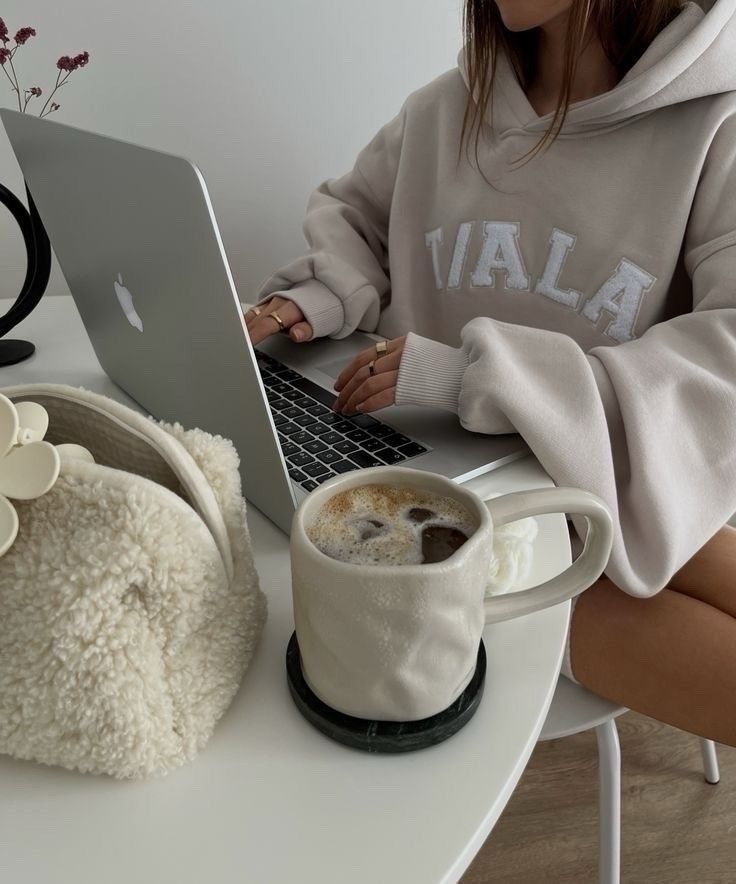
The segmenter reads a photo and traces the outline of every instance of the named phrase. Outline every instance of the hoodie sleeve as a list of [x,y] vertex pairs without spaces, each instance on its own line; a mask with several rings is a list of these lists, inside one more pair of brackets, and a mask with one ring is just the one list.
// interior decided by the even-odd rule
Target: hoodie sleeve
[[[396,403],[436,404],[456,410],[464,428],[494,435],[518,430],[557,485],[579,486],[602,497],[612,510],[616,526],[612,552],[605,573],[618,587],[637,597],[653,596],[736,512],[736,126],[733,119],[721,128],[705,161],[685,235],[685,266],[692,283],[693,311],[650,327],[638,338],[615,346],[598,346],[585,353],[569,335],[483,318],[474,319],[464,327],[460,350],[410,335],[400,368]],[[571,518],[579,535],[585,539],[586,523],[579,517]],[[443,389],[433,389],[433,379],[443,374]]]
[[357,328],[369,332],[375,330],[381,310],[390,300],[388,232],[390,210],[403,139],[406,109],[405,101],[398,114],[380,129],[370,142],[361,150],[351,171],[337,179],[327,179],[309,196],[303,228],[309,250],[274,273],[261,284],[255,297],[259,303],[275,295],[295,301],[312,327],[315,336],[345,337]]

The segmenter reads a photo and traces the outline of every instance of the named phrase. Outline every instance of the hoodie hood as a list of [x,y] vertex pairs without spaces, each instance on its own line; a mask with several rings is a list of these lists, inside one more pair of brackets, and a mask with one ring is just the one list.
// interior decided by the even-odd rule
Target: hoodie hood
[[[736,0],[686,0],[677,16],[657,36],[642,56],[612,90],[571,105],[560,136],[572,136],[617,126],[641,114],[689,100],[736,90]],[[498,60],[496,78],[498,93],[494,92],[493,124],[497,132],[519,127],[530,132],[545,132],[552,120],[553,112],[538,116],[526,98],[506,54],[502,52]],[[465,84],[469,89],[465,46],[458,53],[458,68]],[[504,100],[496,101],[497,94]]]

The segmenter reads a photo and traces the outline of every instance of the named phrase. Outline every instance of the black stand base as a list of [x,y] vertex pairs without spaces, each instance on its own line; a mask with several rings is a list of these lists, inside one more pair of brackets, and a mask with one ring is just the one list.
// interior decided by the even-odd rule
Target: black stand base
[[334,710],[318,698],[306,683],[303,675],[296,633],[294,631],[288,645],[286,655],[287,682],[294,702],[304,717],[320,731],[337,742],[372,753],[395,753],[412,751],[440,743],[460,730],[472,717],[479,705],[483,694],[486,669],[486,655],[483,641],[480,642],[475,673],[465,690],[456,701],[444,710],[428,718],[409,722],[373,721],[355,717]]
[[16,364],[30,357],[35,351],[35,346],[30,342],[22,340],[0,340],[0,366],[6,366]]

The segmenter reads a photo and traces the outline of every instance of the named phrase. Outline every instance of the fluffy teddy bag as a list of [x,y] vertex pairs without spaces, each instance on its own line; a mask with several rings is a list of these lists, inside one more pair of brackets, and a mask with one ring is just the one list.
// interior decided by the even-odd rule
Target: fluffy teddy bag
[[48,492],[33,500],[12,500],[18,516],[17,538],[0,559],[0,751],[15,757],[123,779],[162,774],[194,758],[207,743],[218,720],[231,703],[254,652],[266,618],[266,605],[254,566],[235,448],[227,438],[145,417],[107,397],[79,388],[53,384],[28,384],[0,390],[14,404],[35,401],[49,413],[45,442],[83,445],[95,462],[61,453],[70,446],[61,444],[59,476]]

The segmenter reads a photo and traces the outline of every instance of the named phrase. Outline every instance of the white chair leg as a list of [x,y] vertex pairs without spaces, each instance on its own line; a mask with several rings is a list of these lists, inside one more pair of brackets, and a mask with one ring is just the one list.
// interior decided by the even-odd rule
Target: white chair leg
[[615,719],[610,719],[595,728],[598,745],[599,761],[599,884],[619,884],[620,878],[621,823],[621,762],[620,747]]
[[705,780],[711,784],[718,784],[720,777],[719,768],[715,743],[711,740],[700,738],[700,744]]

